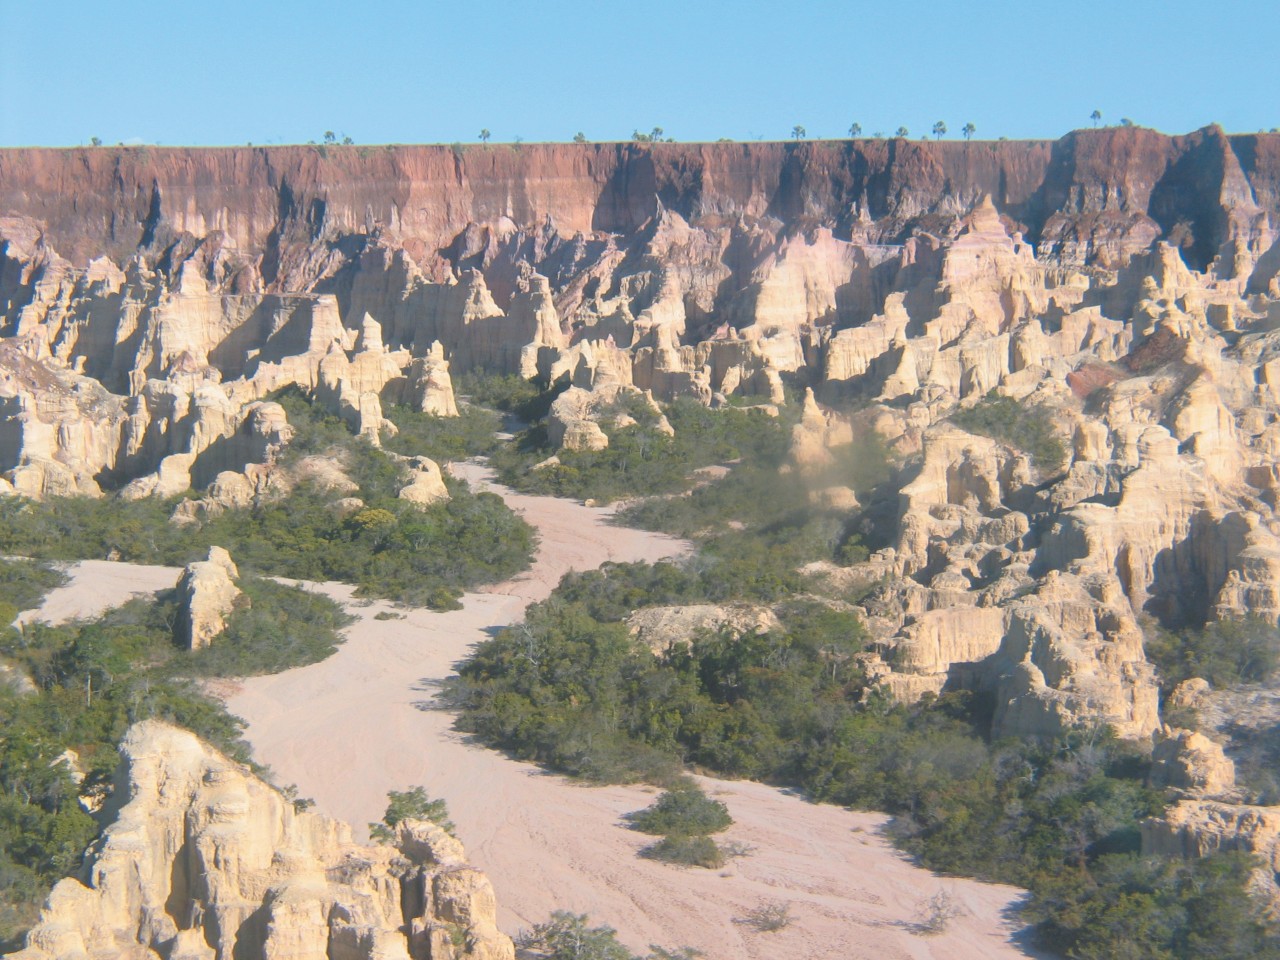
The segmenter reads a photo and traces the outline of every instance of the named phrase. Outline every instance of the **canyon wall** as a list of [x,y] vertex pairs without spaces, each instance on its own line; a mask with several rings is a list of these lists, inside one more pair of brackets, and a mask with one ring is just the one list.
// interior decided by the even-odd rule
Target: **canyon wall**
[[247,257],[326,237],[387,232],[421,262],[445,252],[468,226],[511,222],[524,228],[549,222],[560,235],[636,232],[663,206],[685,218],[775,218],[792,227],[813,224],[878,242],[900,242],[907,224],[922,215],[964,212],[985,194],[1030,240],[1077,243],[1093,235],[1133,232],[1140,222],[1178,240],[1203,267],[1225,242],[1250,234],[1256,212],[1275,213],[1280,202],[1280,135],[1224,135],[1214,128],[1171,138],[1139,127],[1076,131],[1057,141],[942,142],[899,139],[784,143],[388,146],[317,145],[292,147],[20,149],[0,150],[0,213],[37,221],[46,241],[78,267],[101,255],[126,256],[186,233],[199,238],[218,231]]
[[[198,490],[173,515],[181,523],[279,494],[275,460],[293,433],[272,391],[299,387],[376,444],[392,428],[383,406],[404,403],[446,416],[457,412],[450,375],[480,370],[571,382],[552,409],[547,432],[562,447],[600,450],[609,440],[596,421],[623,395],[774,405],[807,395],[795,453],[798,468],[861,432],[876,431],[894,450],[896,514],[868,562],[828,575],[884,583],[867,604],[878,653],[868,668],[903,698],[965,685],[996,696],[996,732],[1055,733],[1081,720],[1105,720],[1127,736],[1146,737],[1159,726],[1154,675],[1143,654],[1142,616],[1178,623],[1223,617],[1280,616],[1280,243],[1280,135],[1228,136],[1214,127],[1174,138],[1136,127],[1074,132],[1055,142],[926,142],[901,139],[780,143],[130,148],[0,150],[0,494],[167,497]],[[993,393],[1047,412],[1068,453],[1056,464],[957,428],[951,418]],[[405,494],[431,500],[442,490],[420,469]],[[828,410],[852,401],[866,408],[855,424]],[[858,525],[857,500],[828,491]]]

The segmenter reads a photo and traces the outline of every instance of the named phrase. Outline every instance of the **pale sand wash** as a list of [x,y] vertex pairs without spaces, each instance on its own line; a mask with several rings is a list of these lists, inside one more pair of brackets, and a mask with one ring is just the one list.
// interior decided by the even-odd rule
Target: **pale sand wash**
[[[508,503],[540,531],[540,547],[531,572],[483,592],[468,594],[459,612],[400,611],[390,603],[352,604],[351,588],[334,584],[316,586],[360,617],[337,654],[322,663],[240,683],[227,699],[231,709],[249,722],[248,735],[257,757],[326,812],[361,825],[382,815],[387,791],[422,785],[432,797],[444,797],[473,862],[491,876],[497,890],[502,927],[512,933],[545,919],[553,909],[569,909],[615,927],[634,951],[652,944],[695,947],[711,960],[852,958],[958,960],[1026,956],[1010,939],[1017,926],[1007,918],[1022,891],[1008,887],[938,877],[905,861],[878,833],[887,817],[816,804],[756,783],[704,779],[705,788],[727,804],[736,822],[721,838],[754,848],[722,870],[681,869],[641,859],[635,853],[651,839],[626,829],[619,816],[650,803],[656,791],[642,787],[585,787],[469,743],[451,729],[451,714],[421,707],[458,659],[496,627],[517,621],[528,603],[545,597],[568,569],[590,570],[607,561],[655,560],[682,552],[687,545],[668,537],[611,526],[608,510],[501,490]],[[79,565],[72,587],[52,593],[39,616],[88,615],[135,592],[173,585],[178,571],[98,563]],[[961,911],[942,935],[927,937],[912,931],[926,898],[947,890]],[[766,900],[787,902],[794,922],[777,933],[758,933],[734,920]],[[453,469],[478,485],[488,474],[472,464]],[[111,577],[109,589],[92,588],[101,605],[92,610],[84,587],[102,582],[104,574]],[[404,619],[375,620],[378,612],[404,613]]]

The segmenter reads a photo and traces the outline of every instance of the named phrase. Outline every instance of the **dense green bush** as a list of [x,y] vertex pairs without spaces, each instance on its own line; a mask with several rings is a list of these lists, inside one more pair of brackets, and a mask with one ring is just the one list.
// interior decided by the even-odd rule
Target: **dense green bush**
[[711,837],[706,835],[672,835],[663,837],[658,841],[641,849],[640,856],[650,859],[681,866],[697,866],[709,869],[717,869],[724,866],[726,859],[725,853]]
[[495,409],[511,415],[526,423],[532,423],[546,416],[553,401],[570,386],[567,376],[550,385],[536,380],[526,380],[514,374],[500,375],[487,374],[482,370],[462,374],[455,379],[455,394],[466,397],[474,404]]
[[962,429],[1007,443],[1027,453],[1037,468],[1050,473],[1062,467],[1066,457],[1066,449],[1053,424],[1051,411],[1043,405],[1027,404],[991,391],[975,405],[954,412],[950,419]]
[[711,799],[694,781],[684,781],[666,791],[649,807],[624,816],[634,829],[648,834],[680,837],[703,836],[722,831],[734,822],[724,803]]
[[369,824],[370,836],[376,841],[389,843],[395,839],[397,826],[404,820],[427,820],[433,822],[451,835],[455,835],[456,827],[449,817],[447,805],[443,799],[430,799],[424,788],[419,786],[406,791],[388,791],[388,804],[381,822]]
[[733,822],[724,803],[709,798],[697,783],[689,779],[682,779],[666,791],[650,807],[624,815],[633,829],[646,833],[663,836],[661,840],[642,849],[641,856],[674,864],[715,869],[723,866],[726,860],[725,853],[709,835],[727,829]]
[[[557,451],[548,444],[545,428],[537,424],[523,431],[513,443],[494,452],[493,462],[504,482],[524,492],[609,501],[629,496],[673,493],[690,488],[693,472],[699,468],[741,458],[754,461],[769,457],[777,461],[788,442],[788,423],[760,412],[732,408],[712,411],[691,400],[681,399],[667,407],[666,416],[676,434],[670,437],[654,428],[658,419],[648,405],[634,397],[625,399],[616,410],[638,421],[634,425],[615,427],[606,416],[601,423],[611,443],[601,451]],[[537,466],[554,454],[560,463],[553,466]]]
[[1248,894],[1253,860],[1237,852],[1184,861],[1141,857],[1135,854],[1105,855],[1094,861],[1088,871],[1068,870],[1042,879],[1031,909],[1032,917],[1040,919],[1044,940],[1070,957],[1082,960],[1249,960],[1280,956],[1280,942],[1268,930],[1255,899]]
[[426,456],[440,463],[490,455],[500,442],[495,436],[500,428],[499,418],[492,412],[476,405],[462,405],[458,417],[441,417],[416,411],[400,405],[386,405],[383,415],[397,427],[397,433],[385,432],[382,440],[383,448],[403,455]]
[[1144,645],[1149,660],[1156,665],[1162,687],[1166,692],[1184,680],[1194,677],[1202,678],[1218,689],[1245,683],[1261,683],[1272,679],[1280,666],[1280,632],[1273,623],[1254,618],[1243,620],[1222,620],[1210,622],[1202,627],[1189,627],[1178,630],[1154,629],[1148,633]]
[[323,660],[334,652],[341,641],[339,630],[356,620],[329,598],[305,589],[255,577],[243,577],[239,584],[243,595],[228,618],[225,631],[212,644],[179,661],[177,669],[188,675],[243,677],[274,673]]
[[[504,580],[527,566],[534,544],[533,530],[491,493],[471,494],[465,484],[449,481],[452,499],[423,508],[398,498],[403,468],[364,440],[353,437],[342,422],[290,391],[275,397],[285,406],[297,434],[282,457],[286,464],[316,453],[343,459],[367,509],[347,517],[334,510],[332,493],[303,484],[285,498],[221,514],[196,529],[169,523],[175,501],[62,498],[39,503],[15,497],[0,499],[0,552],[60,560],[111,557],[141,563],[185,564],[204,556],[212,544],[227,547],[243,570],[307,580],[335,580],[357,585],[357,594],[440,608],[454,607],[461,592],[476,584]],[[416,420],[404,442],[406,451],[417,453],[412,437],[428,428]],[[447,445],[468,442],[440,435],[433,442]]]

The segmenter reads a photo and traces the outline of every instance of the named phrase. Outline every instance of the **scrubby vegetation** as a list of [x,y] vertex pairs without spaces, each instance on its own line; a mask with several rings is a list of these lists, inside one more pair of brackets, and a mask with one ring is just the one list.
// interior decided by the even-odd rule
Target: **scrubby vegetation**
[[727,855],[709,835],[725,830],[733,821],[725,805],[708,797],[694,781],[686,778],[667,790],[650,807],[624,815],[634,830],[663,837],[659,841],[643,849],[640,856],[680,865],[716,868],[724,865]]
[[1280,668],[1280,634],[1274,625],[1260,619],[1214,621],[1199,627],[1187,627],[1177,630],[1155,628],[1148,632],[1143,646],[1148,658],[1156,666],[1163,690],[1167,692],[1179,683],[1193,677],[1203,678],[1216,688],[1224,688],[1244,683],[1262,683],[1274,678]]
[[0,559],[0,628],[8,626],[20,612],[37,607],[46,593],[66,582],[66,575],[49,564],[20,559]]
[[1103,855],[1092,861],[1088,871],[1069,870],[1043,880],[1031,908],[1032,917],[1042,920],[1042,938],[1066,956],[1083,960],[1113,960],[1121,957],[1142,960],[1217,960],[1224,958],[1268,958],[1280,955],[1280,941],[1267,933],[1254,900],[1249,894],[1252,859],[1240,853],[1226,853],[1187,861],[1140,857],[1134,854]]
[[426,456],[440,463],[488,455],[501,443],[495,436],[500,427],[499,418],[492,411],[476,405],[462,405],[458,417],[440,417],[397,405],[386,405],[383,415],[395,425],[397,433],[386,431],[381,439],[384,448],[398,454],[409,456]]
[[664,792],[650,807],[625,815],[634,830],[655,835],[684,836],[708,835],[722,831],[734,822],[723,802],[712,800],[694,781],[686,780]]
[[[1033,911],[1050,946],[1097,940],[1118,956],[1181,957],[1179,944],[1201,935],[1201,916],[1231,884],[1242,904],[1249,902],[1242,872],[1204,861],[1220,890],[1196,884],[1170,866],[1138,857],[1138,822],[1163,810],[1164,798],[1145,784],[1148,761],[1139,746],[1087,729],[1049,742],[987,740],[990,704],[973,694],[955,694],[913,705],[892,703],[869,689],[854,656],[865,638],[854,617],[811,603],[782,609],[782,630],[755,636],[705,635],[660,655],[632,642],[619,618],[629,602],[685,602],[699,595],[697,571],[668,565],[619,565],[566,579],[553,598],[530,609],[525,623],[481,645],[453,685],[452,695],[463,710],[459,726],[514,754],[591,780],[673,780],[686,763],[729,776],[800,786],[813,799],[893,812],[896,841],[933,869],[1028,886],[1034,893]],[[1121,927],[1099,932],[1086,906],[1118,898],[1142,874],[1160,890],[1131,904],[1135,922],[1173,924],[1161,935]],[[1276,945],[1243,906],[1235,914],[1244,918],[1234,942],[1253,946],[1221,956],[1262,957]],[[1137,942],[1141,952],[1123,952]]]
[[[241,584],[250,602],[230,615],[227,632],[212,646],[196,653],[178,649],[173,634],[178,607],[172,595],[131,601],[97,620],[56,626],[34,623],[8,633],[0,643],[0,654],[33,682],[34,692],[0,685],[0,909],[0,947],[7,948],[32,921],[51,883],[78,868],[86,847],[99,831],[99,823],[81,806],[80,797],[104,797],[118,760],[116,747],[128,726],[141,719],[161,718],[186,727],[242,763],[250,758],[240,736],[243,725],[216,700],[202,692],[191,678],[267,672],[318,660],[333,650],[346,617],[334,602],[296,588],[248,578]],[[47,586],[56,584],[48,571],[39,575]],[[28,593],[20,605],[34,605]]]
[[[343,423],[293,392],[277,395],[297,433],[282,459],[287,466],[311,455],[324,455],[343,463],[365,506],[347,516],[333,507],[334,494],[305,481],[284,498],[241,510],[230,510],[195,528],[170,524],[174,501],[68,498],[37,502],[12,497],[0,501],[0,552],[61,560],[112,557],[132,562],[184,564],[203,557],[211,544],[227,547],[243,570],[307,580],[336,580],[357,585],[358,594],[441,608],[454,606],[461,592],[474,584],[503,580],[528,565],[534,542],[532,530],[491,493],[471,494],[464,484],[448,481],[453,499],[424,508],[399,499],[403,468],[376,448],[352,435]],[[441,426],[407,416],[404,448],[418,454],[415,436],[432,449],[475,449],[468,437],[475,425]]]
[[[317,593],[258,577],[243,577],[239,585],[243,594],[227,621],[226,631],[214,643],[182,660],[178,669],[190,675],[243,677],[274,673],[323,660],[334,652],[341,641],[338,631],[355,620],[335,602]],[[164,598],[154,609],[164,611],[171,600]]]
[[647,846],[640,851],[640,856],[650,859],[679,866],[696,866],[708,869],[718,869],[726,864],[726,855],[710,836],[702,835],[688,835],[686,836],[664,836],[656,842]]
[[614,929],[605,925],[591,926],[587,915],[556,910],[548,921],[518,935],[515,939],[522,956],[539,957],[548,960],[692,960],[701,954],[689,948],[668,949],[650,945],[651,953],[643,957],[631,953],[618,939]]
[[1066,449],[1053,424],[1051,411],[1043,405],[1030,404],[997,394],[993,391],[973,406],[956,411],[950,419],[963,429],[1004,442],[1026,453],[1039,470],[1049,472],[1059,469],[1065,461]]
[[751,928],[759,932],[770,933],[779,931],[789,926],[792,921],[789,905],[780,901],[765,901],[748,911],[741,917],[735,918],[735,922]]
[[483,370],[469,373],[464,373],[455,379],[455,392],[459,397],[466,396],[473,404],[494,409],[513,416],[527,423],[532,423],[546,416],[553,400],[569,386],[567,378],[563,378],[553,385],[542,384],[534,380],[526,380],[514,374],[499,375],[487,374]]
[[446,800],[429,798],[424,788],[419,786],[406,791],[389,791],[388,796],[388,805],[381,822],[369,824],[370,837],[375,841],[389,843],[395,840],[397,826],[404,820],[427,820],[433,822],[451,835],[455,835],[456,827],[449,817]]
[[[621,399],[614,414],[636,422],[621,427],[607,415],[601,424],[611,443],[601,451],[557,451],[548,444],[545,427],[537,423],[521,432],[511,444],[495,452],[493,462],[504,482],[523,492],[608,501],[630,496],[674,493],[690,488],[696,469],[741,458],[755,460],[768,455],[786,436],[783,424],[761,412],[731,408],[713,411],[684,398],[666,407],[665,416],[676,433],[672,437],[657,429],[659,415],[638,395]],[[532,414],[540,406],[529,400],[520,408]],[[539,466],[554,454],[558,464]]]

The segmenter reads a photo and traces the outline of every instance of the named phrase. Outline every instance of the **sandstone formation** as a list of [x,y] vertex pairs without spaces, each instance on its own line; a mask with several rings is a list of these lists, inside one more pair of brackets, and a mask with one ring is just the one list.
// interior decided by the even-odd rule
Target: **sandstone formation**
[[1149,819],[1142,824],[1142,849],[1145,854],[1189,858],[1206,856],[1218,852],[1239,851],[1259,857],[1259,866],[1255,874],[1256,885],[1280,909],[1280,839],[1280,808],[1197,800],[1185,800],[1170,808],[1163,817]]
[[[279,464],[292,432],[273,391],[299,389],[376,444],[390,431],[389,405],[455,416],[452,375],[485,371],[566,383],[545,423],[553,446],[570,452],[605,449],[611,431],[640,419],[669,431],[660,404],[678,398],[777,406],[802,397],[788,466],[817,509],[834,512],[876,548],[865,562],[821,572],[859,592],[874,645],[863,664],[883,688],[904,699],[968,688],[995,698],[994,734],[1043,735],[1098,722],[1141,741],[1161,730],[1155,674],[1143,651],[1146,618],[1169,625],[1253,616],[1276,624],[1280,599],[1280,135],[1230,136],[1213,127],[1175,138],[1135,127],[1075,132],[1055,142],[534,145],[461,150],[424,147],[0,150],[0,495],[168,497],[195,488],[173,517],[186,524],[278,494],[310,470],[342,498],[335,511],[358,511],[340,463]],[[1157,781],[1198,797],[1230,795],[1232,743],[1169,731],[1157,743]],[[951,419],[993,395],[1007,399],[1062,441],[1064,458],[965,431]],[[839,478],[839,449],[873,429],[895,455],[893,476],[867,505]],[[401,497],[424,505],[447,495],[435,463],[410,463]]]
[[122,761],[113,798],[114,819],[89,856],[81,877],[59,881],[16,960],[68,960],[88,958],[176,958],[198,960],[250,956],[273,960],[513,960],[514,946],[496,927],[494,894],[487,877],[467,865],[460,844],[432,822],[402,821],[394,846],[357,845],[347,824],[296,807],[276,791],[187,732],[154,720],[132,726],[122,745]]
[[1222,747],[1201,733],[1180,729],[1166,727],[1161,730],[1153,751],[1151,780],[1153,785],[1171,787],[1198,797],[1220,797],[1233,793],[1235,785],[1235,766],[1225,755]]
[[409,483],[398,491],[398,496],[413,503],[424,506],[449,499],[450,495],[444,481],[442,472],[438,464],[426,457],[413,457],[404,459],[411,472],[411,478]]
[[177,586],[180,604],[179,619],[177,629],[180,641],[188,649],[194,650],[206,647],[226,628],[226,618],[235,608],[242,595],[236,583],[239,573],[229,554],[224,548],[211,546],[207,560],[194,562],[186,566]]

